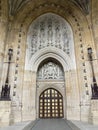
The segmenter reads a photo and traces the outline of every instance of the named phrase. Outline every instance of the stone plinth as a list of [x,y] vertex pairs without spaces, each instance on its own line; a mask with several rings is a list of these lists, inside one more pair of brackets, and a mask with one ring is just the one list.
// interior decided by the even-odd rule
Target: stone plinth
[[0,101],[0,126],[8,126],[9,124],[10,119],[11,105],[11,101]]
[[98,100],[91,100],[91,110],[92,122],[93,124],[98,125]]

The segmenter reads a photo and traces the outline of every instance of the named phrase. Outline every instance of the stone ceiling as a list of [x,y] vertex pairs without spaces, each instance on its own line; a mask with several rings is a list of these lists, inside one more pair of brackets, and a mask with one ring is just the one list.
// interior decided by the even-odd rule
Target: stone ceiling
[[[28,2],[31,0],[9,0],[10,13],[9,11],[10,15],[13,15],[17,13],[17,10],[18,12],[20,8]],[[77,6],[86,14],[90,13],[89,12],[89,10],[90,2],[91,0],[68,0]],[[66,3],[66,0],[65,1]]]
[[69,0],[71,1],[80,8],[83,10],[81,11],[84,11],[87,15],[89,13],[90,1],[92,0]]

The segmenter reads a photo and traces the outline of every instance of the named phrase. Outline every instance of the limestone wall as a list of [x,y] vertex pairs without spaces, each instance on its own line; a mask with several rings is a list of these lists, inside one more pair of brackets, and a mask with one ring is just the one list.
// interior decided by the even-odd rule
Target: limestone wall
[[92,24],[92,29],[94,40],[94,42],[96,47],[97,59],[98,57],[98,29],[97,31],[98,25],[98,14],[97,16],[98,12],[98,4],[97,0],[92,0],[92,8],[91,12],[92,10],[91,14]]
[[[92,118],[91,99],[91,90],[92,76],[91,67],[88,59],[87,50],[88,47],[92,47],[93,51],[93,58],[96,59],[97,57],[96,55],[98,50],[97,41],[98,39],[97,34],[97,20],[98,4],[97,0],[92,0],[91,5],[92,8],[89,14],[86,14],[83,12],[75,5],[66,0],[66,3],[62,0],[59,4],[59,1],[51,0],[46,3],[46,0],[41,0],[38,3],[30,1],[25,5],[13,16],[9,16],[9,25],[8,22],[8,5],[7,0],[1,0],[0,3],[0,41],[0,60],[1,86],[4,82],[6,74],[5,73],[5,68],[7,72],[7,66],[3,63],[7,61],[7,52],[9,47],[13,48],[13,56],[11,66],[10,74],[11,96],[11,108],[9,104],[9,106],[11,109],[11,123],[19,122],[29,120],[35,120],[38,116],[38,110],[36,112],[36,108],[38,109],[38,103],[36,103],[37,99],[37,88],[36,75],[38,66],[45,58],[45,57],[34,59],[37,65],[31,64],[31,67],[34,69],[28,70],[25,69],[26,55],[26,50],[28,47],[27,43],[27,39],[28,29],[32,22],[39,16],[43,14],[51,12],[55,14],[59,15],[65,19],[70,25],[73,31],[74,45],[76,64],[76,69],[64,71],[65,75],[65,81],[66,81],[64,90],[65,104],[65,117],[68,119],[72,119],[84,121],[88,122],[95,118]],[[98,78],[98,65],[97,60],[94,60],[93,63],[95,70],[94,69],[96,78]],[[64,57],[58,59],[62,59],[61,64],[66,58],[66,54],[64,60]],[[4,110],[4,106],[1,111],[5,112],[7,108]],[[50,55],[57,59],[58,57]],[[50,56],[46,56],[47,59]],[[57,55],[61,56],[60,54]],[[62,52],[57,52],[60,53]]]
[[10,121],[11,117],[10,119],[11,109],[11,101],[0,101],[0,128],[2,126],[6,126],[10,125]]
[[7,33],[8,27],[8,5],[7,0],[0,0],[0,74],[1,72],[0,77],[0,81],[1,83],[2,71],[2,70],[4,58],[5,52],[4,54],[6,44],[7,36],[8,31]]

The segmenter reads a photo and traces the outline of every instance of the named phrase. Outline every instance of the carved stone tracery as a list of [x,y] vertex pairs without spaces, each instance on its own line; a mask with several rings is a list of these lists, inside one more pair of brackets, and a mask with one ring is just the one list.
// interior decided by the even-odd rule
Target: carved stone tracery
[[[32,66],[31,66],[36,56],[38,56],[40,53],[42,56],[42,51],[45,55],[46,53],[48,54],[49,52],[53,54],[53,49],[57,56],[58,55],[62,55],[65,59],[65,55],[67,58],[66,58],[69,65],[73,64],[72,65],[71,69],[76,67],[75,60],[74,46],[73,33],[70,24],[64,19],[60,16],[52,13],[47,13],[45,14],[40,16],[35,20],[33,21],[28,30],[27,39],[27,45],[26,56],[26,60],[25,69],[30,70],[32,69]],[[69,62],[68,61],[71,61],[71,63]]]
[[31,25],[28,32],[27,42],[28,46],[28,58],[29,60],[32,56],[33,55],[39,50],[49,46],[53,47],[52,46],[57,48],[60,49],[66,53],[71,57],[73,54],[74,56],[73,51],[74,51],[73,48],[74,44],[73,46],[73,38],[72,31],[70,26],[64,19],[57,15],[50,13],[46,13],[48,14],[45,14],[36,19]]

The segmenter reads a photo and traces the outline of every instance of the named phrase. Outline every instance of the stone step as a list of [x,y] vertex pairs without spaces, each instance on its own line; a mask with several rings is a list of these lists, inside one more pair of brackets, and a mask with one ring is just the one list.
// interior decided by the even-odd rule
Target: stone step
[[18,123],[14,125],[6,127],[0,128],[0,130],[98,130],[98,126],[97,125],[93,125],[83,122],[79,121],[75,121],[74,119],[74,121],[70,121],[63,119],[37,119],[39,120],[31,121],[30,121]]
[[33,127],[31,130],[72,130],[70,126],[68,124],[64,119],[40,119]]

